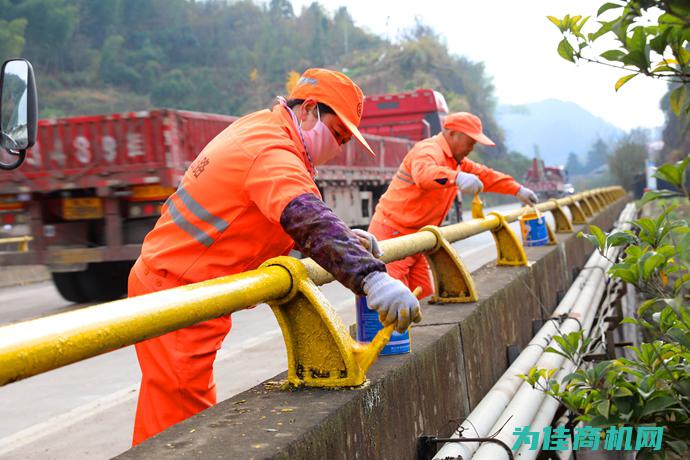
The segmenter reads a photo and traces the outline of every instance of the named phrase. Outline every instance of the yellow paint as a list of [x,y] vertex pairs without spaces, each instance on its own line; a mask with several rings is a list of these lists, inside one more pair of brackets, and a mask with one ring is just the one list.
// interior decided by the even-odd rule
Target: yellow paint
[[436,236],[437,243],[433,250],[425,254],[431,269],[434,281],[435,292],[429,302],[434,303],[464,303],[478,301],[478,294],[472,276],[448,240],[444,236],[439,227],[431,226],[422,227],[421,231],[430,232]]
[[288,381],[292,386],[325,387],[346,387],[359,386],[366,381],[366,373],[390,338],[394,325],[390,325],[381,329],[370,344],[363,344],[352,339],[346,327],[333,307],[309,277],[306,268],[299,260],[289,257],[278,257],[265,262],[262,267],[282,267],[290,273],[292,284],[289,294],[285,297],[269,303],[283,332],[288,358]]
[[491,231],[496,244],[497,252],[497,265],[502,266],[524,266],[528,264],[526,255],[522,244],[510,227],[504,216],[496,212],[489,213],[499,219],[499,226]]
[[480,198],[479,194],[475,194],[472,203],[471,211],[472,209],[472,218],[475,219],[480,218],[484,218],[485,216],[483,210],[483,203]]
[[[313,261],[281,257],[266,262],[260,269],[130,299],[121,300],[25,322],[0,327],[0,385],[28,377],[191,325],[247,308],[262,302],[269,302],[279,322],[287,346],[289,367],[288,377],[291,384],[323,387],[356,386],[364,382],[366,372],[386,344],[392,328],[384,328],[371,344],[364,345],[353,340],[336,312],[317,287],[333,278]],[[527,265],[527,260],[521,244],[507,224],[516,220],[522,211],[518,210],[504,215],[494,212],[483,218],[381,242],[386,262],[429,251],[447,255],[450,259],[438,263],[441,272],[458,268],[459,257],[444,246],[452,242],[489,230],[495,238],[499,265]],[[67,263],[95,256],[87,247],[81,250],[51,250],[49,255]],[[586,194],[582,193],[537,206],[543,212],[559,206],[571,206],[582,200],[586,204]],[[596,195],[609,194],[617,199],[627,194],[620,186],[596,190]],[[28,243],[30,236],[0,241]],[[468,274],[464,282],[472,283]]]
[[8,244],[17,243],[17,247],[19,252],[28,252],[28,243],[33,241],[33,237],[29,236],[22,236],[20,237],[12,237],[0,239],[0,245]]

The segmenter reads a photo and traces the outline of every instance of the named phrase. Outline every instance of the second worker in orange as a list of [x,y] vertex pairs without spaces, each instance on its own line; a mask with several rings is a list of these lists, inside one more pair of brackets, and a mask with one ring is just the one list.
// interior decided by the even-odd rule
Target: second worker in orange
[[[471,196],[482,191],[513,195],[527,205],[537,204],[538,199],[534,192],[515,181],[512,177],[467,159],[476,142],[489,146],[495,146],[494,142],[483,133],[480,119],[471,113],[459,112],[448,115],[441,133],[419,142],[408,152],[385,193],[380,199],[368,230],[380,241],[416,232],[426,225],[440,225],[450,209],[458,189]],[[433,286],[429,271],[429,267],[424,255],[418,254],[387,264],[388,274],[409,286],[422,287],[421,298],[433,294]]]

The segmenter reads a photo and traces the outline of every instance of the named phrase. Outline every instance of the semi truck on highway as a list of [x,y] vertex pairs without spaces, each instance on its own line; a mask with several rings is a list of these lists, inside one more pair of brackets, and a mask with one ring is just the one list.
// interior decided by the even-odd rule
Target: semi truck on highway
[[[0,266],[36,264],[46,265],[60,294],[68,300],[76,302],[115,300],[125,293],[129,269],[140,252],[141,243],[160,215],[161,206],[177,186],[186,169],[210,140],[238,117],[178,110],[162,109],[109,115],[85,116],[39,120],[36,144],[27,152],[25,164],[21,168],[5,172],[0,179],[0,227],[24,229],[33,237],[29,252],[0,252]],[[317,183],[327,204],[351,226],[367,226],[376,204],[405,155],[416,141],[438,132],[448,109],[442,95],[432,90],[418,90],[404,93],[369,97],[364,106],[362,130],[377,156],[371,159],[355,141],[346,144],[344,154],[318,169]]]
[[531,166],[527,170],[523,184],[535,192],[542,199],[560,198],[575,192],[572,185],[567,183],[567,172],[563,166],[545,166],[542,159],[538,158],[533,158]]

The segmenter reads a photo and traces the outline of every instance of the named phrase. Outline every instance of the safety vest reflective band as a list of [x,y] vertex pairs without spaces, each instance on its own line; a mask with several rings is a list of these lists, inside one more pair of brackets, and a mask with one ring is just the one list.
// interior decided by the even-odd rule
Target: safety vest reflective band
[[412,185],[416,185],[411,175],[400,168],[397,172],[398,174],[396,175],[397,179]]
[[200,220],[207,223],[212,226],[221,234],[227,229],[228,225],[224,220],[212,214],[205,209],[187,192],[183,186],[180,186],[175,194],[171,195],[166,202],[173,222],[182,230],[187,233],[200,243],[206,247],[210,247],[214,243],[214,238],[205,231],[186,219],[179,210],[173,199],[176,194],[190,212]]

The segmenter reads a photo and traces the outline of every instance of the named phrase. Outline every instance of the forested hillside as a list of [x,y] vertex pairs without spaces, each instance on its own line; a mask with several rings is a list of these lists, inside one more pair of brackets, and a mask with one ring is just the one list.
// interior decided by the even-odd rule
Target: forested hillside
[[240,115],[268,105],[274,96],[285,93],[285,84],[291,72],[300,72],[309,66],[323,66],[347,72],[369,94],[427,87],[441,91],[448,100],[451,110],[470,110],[481,116],[490,135],[504,152],[503,134],[494,120],[495,103],[492,84],[482,64],[449,54],[441,38],[420,24],[394,44],[360,28],[344,7],[329,15],[317,2],[296,13],[288,0],[272,0],[264,5],[250,1],[122,0],[0,0],[0,59],[23,56],[31,60],[36,70],[40,97],[40,113],[42,117],[145,109],[152,107],[169,107]]

